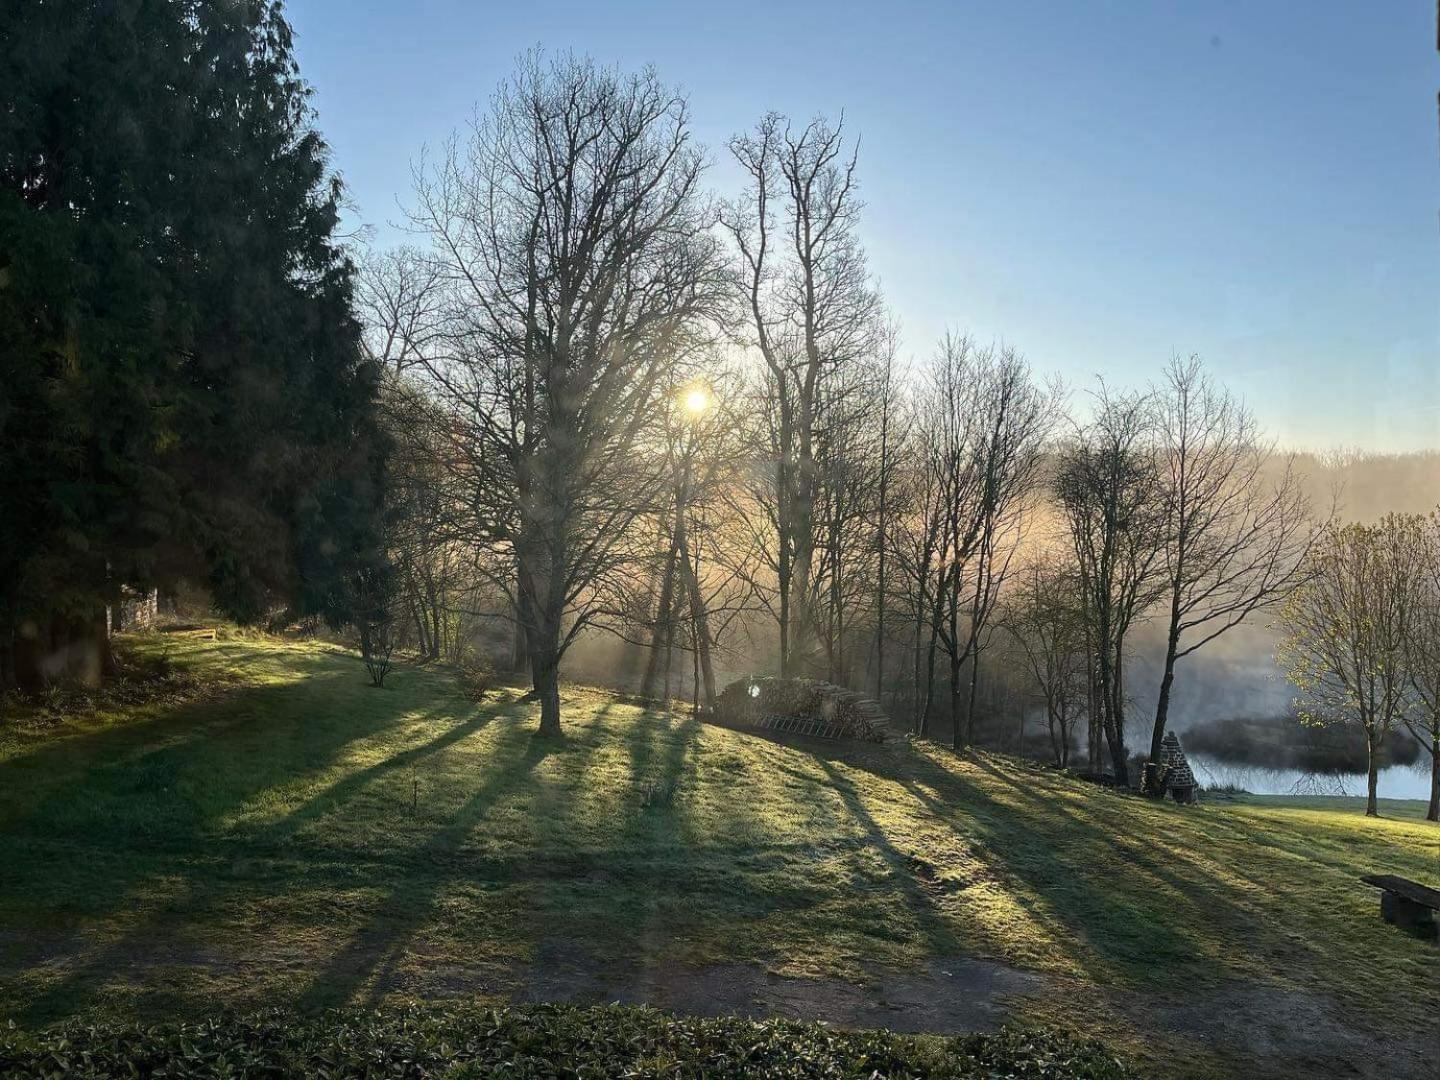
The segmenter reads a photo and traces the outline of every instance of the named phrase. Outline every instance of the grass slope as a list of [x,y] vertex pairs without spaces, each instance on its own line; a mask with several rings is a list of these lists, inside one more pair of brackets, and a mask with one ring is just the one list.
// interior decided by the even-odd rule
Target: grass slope
[[[879,970],[918,970],[942,957],[985,956],[1043,976],[1013,1007],[1018,1018],[1076,1026],[1116,1041],[1144,1060],[1177,1053],[1197,1071],[1253,1065],[1254,1051],[1226,1044],[1237,1014],[1283,1005],[1295,1023],[1348,1025],[1359,1041],[1413,1035],[1415,1017],[1440,1015],[1440,950],[1380,923],[1376,895],[1355,879],[1376,869],[1434,882],[1440,874],[1440,829],[1417,820],[1367,820],[1354,811],[1239,800],[1188,809],[1115,795],[998,757],[955,758],[941,748],[773,742],[576,688],[566,692],[567,737],[557,745],[533,736],[535,707],[506,690],[477,707],[441,673],[398,669],[384,691],[369,688],[356,658],[325,646],[261,641],[136,642],[231,683],[209,699],[124,707],[54,726],[13,722],[0,726],[0,1013],[30,1027],[71,1015],[194,1015],[212,1006],[369,1004],[397,994],[541,997],[585,987],[544,973],[578,967],[631,970],[637,982],[746,963],[785,975],[873,983]],[[1176,1011],[1194,1000],[1210,1004],[1211,1015]]]

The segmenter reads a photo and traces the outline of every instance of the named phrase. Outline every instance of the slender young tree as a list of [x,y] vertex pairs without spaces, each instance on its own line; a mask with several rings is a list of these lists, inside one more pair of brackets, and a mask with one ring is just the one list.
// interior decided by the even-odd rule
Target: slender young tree
[[732,138],[729,150],[750,181],[747,193],[727,207],[721,218],[736,253],[740,297],[749,323],[749,337],[764,363],[763,428],[772,445],[773,477],[768,489],[766,513],[773,523],[773,557],[781,675],[789,675],[811,658],[819,634],[812,602],[815,590],[817,469],[816,445],[827,378],[852,363],[878,355],[877,341],[883,328],[880,297],[873,285],[855,232],[860,208],[856,179],[856,149],[847,150],[843,127],[818,118],[797,131],[782,115],[768,114],[753,133]]
[[1310,553],[1307,578],[1292,594],[1280,611],[1281,637],[1276,648],[1276,661],[1297,689],[1302,721],[1313,724],[1350,723],[1362,728],[1367,746],[1367,817],[1379,814],[1376,794],[1380,752],[1386,738],[1404,715],[1411,687],[1407,651],[1423,599],[1421,573],[1426,557],[1422,519],[1407,515],[1389,515],[1376,524],[1326,525]]
[[1150,794],[1161,794],[1162,746],[1178,661],[1197,652],[1253,615],[1282,602],[1303,576],[1307,552],[1315,534],[1309,503],[1291,457],[1280,458],[1263,438],[1251,411],[1205,374],[1198,357],[1172,360],[1154,397],[1160,499],[1164,510],[1164,544],[1160,561],[1166,620],[1165,650],[1145,780]]
[[[1154,451],[1151,401],[1147,395],[1114,393],[1102,384],[1095,398],[1094,418],[1080,427],[1060,453],[1054,492],[1068,530],[1080,585],[1090,657],[1092,734],[1102,734],[1109,750],[1116,783],[1129,785],[1129,766],[1126,745],[1126,696],[1125,667],[1129,631],[1160,597],[1156,571],[1164,545],[1163,504]],[[1099,759],[1092,741],[1092,763]]]
[[1035,384],[1027,365],[1012,349],[978,349],[969,338],[947,336],[930,367],[922,425],[926,447],[921,459],[932,476],[921,482],[923,508],[913,521],[917,535],[908,545],[915,571],[925,576],[918,586],[926,604],[927,642],[922,683],[924,696],[917,728],[925,730],[932,710],[936,652],[943,651],[949,661],[949,706],[955,750],[969,744],[978,678],[978,656],[987,641],[987,629],[1030,516],[1043,490],[1041,469],[1044,447],[1055,413],[1056,397]]
[[1056,558],[1036,560],[1019,573],[1003,612],[1002,624],[1019,648],[1035,693],[1044,706],[1055,764],[1067,768],[1074,729],[1086,713],[1089,676],[1085,631],[1085,615],[1075,569]]
[[895,444],[898,440],[893,429],[897,399],[897,376],[895,362],[898,343],[898,329],[893,323],[887,330],[884,344],[880,404],[879,457],[877,483],[878,502],[875,529],[876,586],[875,591],[875,700],[883,704],[886,672],[886,618],[890,595],[887,573],[894,504],[892,492],[896,470]]

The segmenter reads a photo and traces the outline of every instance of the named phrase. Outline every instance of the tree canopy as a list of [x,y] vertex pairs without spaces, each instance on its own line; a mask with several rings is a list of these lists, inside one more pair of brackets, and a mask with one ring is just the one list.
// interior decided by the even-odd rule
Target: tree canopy
[[292,53],[291,32],[278,3],[261,0],[217,4],[186,0],[8,4],[0,21],[0,83],[6,87],[0,137],[0,682],[23,681],[38,667],[89,663],[73,651],[123,585],[146,586],[180,575],[205,583],[225,613],[249,621],[279,607],[344,618],[355,568],[375,551],[381,453],[373,417],[374,379],[352,310],[352,267],[336,234],[341,195]]

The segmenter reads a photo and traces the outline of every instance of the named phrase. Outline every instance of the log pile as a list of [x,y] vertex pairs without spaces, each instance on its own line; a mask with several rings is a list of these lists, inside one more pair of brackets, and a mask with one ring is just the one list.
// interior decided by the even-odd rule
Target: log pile
[[888,719],[877,702],[843,686],[811,679],[782,679],[771,677],[746,677],[730,683],[717,698],[716,713],[720,722],[735,726],[830,738],[854,738],[877,742],[883,742],[889,733]]

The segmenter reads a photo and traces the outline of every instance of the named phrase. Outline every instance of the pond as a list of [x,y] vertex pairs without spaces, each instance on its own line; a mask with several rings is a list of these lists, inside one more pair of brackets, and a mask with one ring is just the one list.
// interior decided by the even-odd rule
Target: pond
[[[1254,794],[1269,795],[1334,795],[1365,796],[1367,778],[1362,774],[1306,774],[1294,769],[1279,769],[1225,764],[1201,755],[1190,755],[1189,760],[1199,781],[1207,786],[1232,784]],[[1394,766],[1380,770],[1376,793],[1382,798],[1427,800],[1429,796],[1429,761],[1426,757],[1415,766]]]

